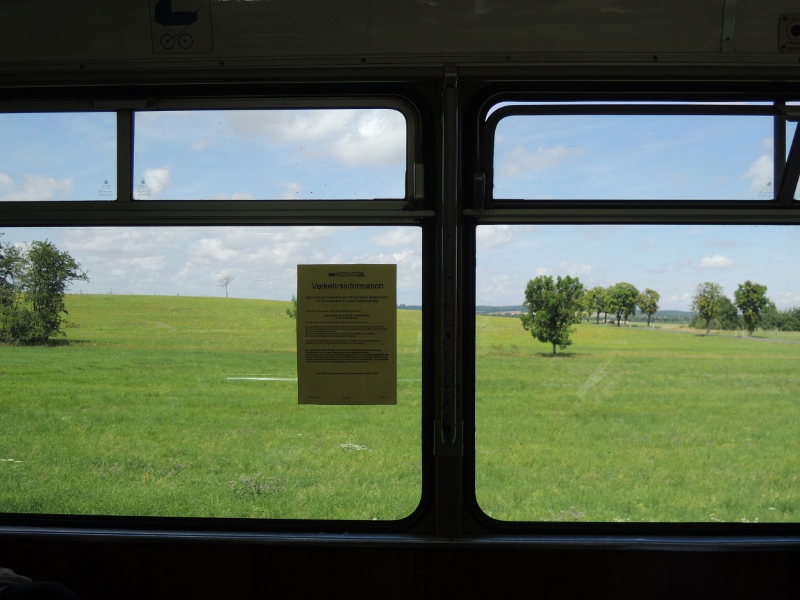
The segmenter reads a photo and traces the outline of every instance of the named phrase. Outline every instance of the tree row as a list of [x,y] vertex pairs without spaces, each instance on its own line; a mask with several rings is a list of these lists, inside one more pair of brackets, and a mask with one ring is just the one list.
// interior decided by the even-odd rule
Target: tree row
[[[648,317],[646,326],[650,326],[651,318],[658,310],[659,292],[648,288],[641,292],[632,283],[620,282],[606,288],[599,286],[586,290],[578,277],[541,275],[531,280],[526,285],[524,307],[528,310],[521,317],[523,327],[535,338],[541,342],[551,344],[555,355],[557,347],[564,349],[571,344],[570,335],[574,330],[572,326],[579,323],[584,313],[589,317],[595,314],[599,325],[601,312],[606,323],[610,314],[617,326],[636,313],[637,308]],[[722,287],[718,283],[706,282],[699,284],[693,297],[692,307],[705,327],[707,336],[715,319],[736,320],[751,336],[765,314],[776,313],[775,306],[766,296],[766,286],[748,281],[738,286],[732,303],[724,294]]]

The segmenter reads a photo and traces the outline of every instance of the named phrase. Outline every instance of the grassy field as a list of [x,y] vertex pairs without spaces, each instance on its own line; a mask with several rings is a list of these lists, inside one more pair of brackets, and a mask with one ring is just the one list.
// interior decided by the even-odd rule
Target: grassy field
[[[0,512],[78,513],[120,515],[366,519],[396,519],[409,515],[418,505],[421,487],[420,450],[420,313],[398,311],[398,406],[298,406],[294,323],[285,313],[287,302],[209,298],[75,295],[67,298],[69,318],[80,326],[68,331],[69,344],[50,347],[0,347]],[[234,377],[276,378],[271,381],[238,380]]]
[[698,335],[697,331],[678,328],[652,330],[589,324],[580,325],[568,350],[551,358],[550,347],[526,337],[517,319],[477,318],[477,498],[489,515],[503,520],[592,521],[688,521],[783,522],[800,520],[800,335],[759,332],[760,339]]
[[[68,331],[68,343],[45,347],[0,347],[0,511],[78,514],[347,519],[397,519],[412,513],[420,498],[421,312],[398,310],[398,405],[393,407],[298,406],[297,399],[294,328],[282,302],[213,298],[79,295],[68,297],[69,318],[80,326]],[[551,348],[534,340],[514,318],[477,317],[476,495],[485,512],[504,520],[800,522],[800,334],[757,332],[759,337],[705,336],[681,327],[649,329],[581,324],[568,351],[550,357]]]

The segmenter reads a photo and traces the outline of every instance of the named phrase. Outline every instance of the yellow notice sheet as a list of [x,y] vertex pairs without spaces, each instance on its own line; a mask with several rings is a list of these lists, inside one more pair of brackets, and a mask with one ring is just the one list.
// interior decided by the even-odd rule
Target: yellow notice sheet
[[358,264],[354,265],[298,265],[297,300],[298,398],[299,404],[350,405],[393,405],[397,403],[397,350],[396,264]]

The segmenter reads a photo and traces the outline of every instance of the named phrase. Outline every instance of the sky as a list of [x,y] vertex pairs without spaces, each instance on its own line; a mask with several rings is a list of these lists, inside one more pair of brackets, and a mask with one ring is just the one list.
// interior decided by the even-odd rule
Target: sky
[[[545,199],[618,199],[755,200],[772,197],[773,161],[773,118],[768,116],[630,115],[517,115],[501,119],[496,132],[494,197],[500,198]],[[787,136],[790,141],[796,124],[788,124]]]
[[[134,195],[143,202],[171,199],[346,199],[403,198],[405,185],[406,123],[402,113],[387,109],[340,109],[336,110],[151,112],[136,113],[134,148]],[[733,116],[700,117],[567,115],[508,117],[499,123],[496,138],[495,198],[559,199],[658,198],[667,199],[761,199],[772,196],[772,121],[769,117]],[[397,263],[399,304],[421,304],[421,233],[417,227],[226,227],[90,228],[0,228],[0,242],[20,244],[47,238],[72,255],[87,271],[91,281],[77,283],[71,292],[92,293],[225,296],[220,279],[232,276],[227,292],[232,297],[288,300],[296,291],[296,264],[337,263]],[[800,305],[800,280],[795,258],[800,250],[800,234],[796,227],[654,226],[546,226],[496,225],[478,227],[476,302],[481,305],[519,305],[528,280],[541,274],[578,276],[586,287],[609,286],[622,280],[660,292],[662,309],[689,310],[696,285],[706,281],[720,282],[729,298],[745,279],[767,285],[767,295],[782,309]],[[52,113],[31,115],[0,115],[0,200],[22,201],[83,199],[112,202],[116,194],[116,127],[113,113]]]
[[479,305],[510,305],[523,303],[526,282],[539,275],[579,277],[585,288],[608,287],[618,282],[632,283],[640,292],[649,287],[660,294],[659,307],[665,310],[689,310],[698,284],[709,281],[721,284],[726,295],[732,299],[738,285],[750,280],[767,286],[767,295],[781,310],[800,305],[800,270],[797,266],[797,258],[800,254],[800,232],[797,227],[765,226],[589,225],[538,226],[495,225],[479,227],[477,233],[477,271],[476,298]]

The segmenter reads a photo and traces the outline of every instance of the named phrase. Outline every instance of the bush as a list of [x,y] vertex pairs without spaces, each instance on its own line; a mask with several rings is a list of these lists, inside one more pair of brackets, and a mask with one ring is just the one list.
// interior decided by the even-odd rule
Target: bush
[[67,314],[64,303],[64,297],[70,283],[77,280],[88,280],[86,273],[68,253],[60,251],[50,241],[33,241],[25,250],[15,246],[0,244],[0,342],[19,344],[43,344],[55,336],[64,336],[63,328],[69,325],[62,318],[62,313]]

